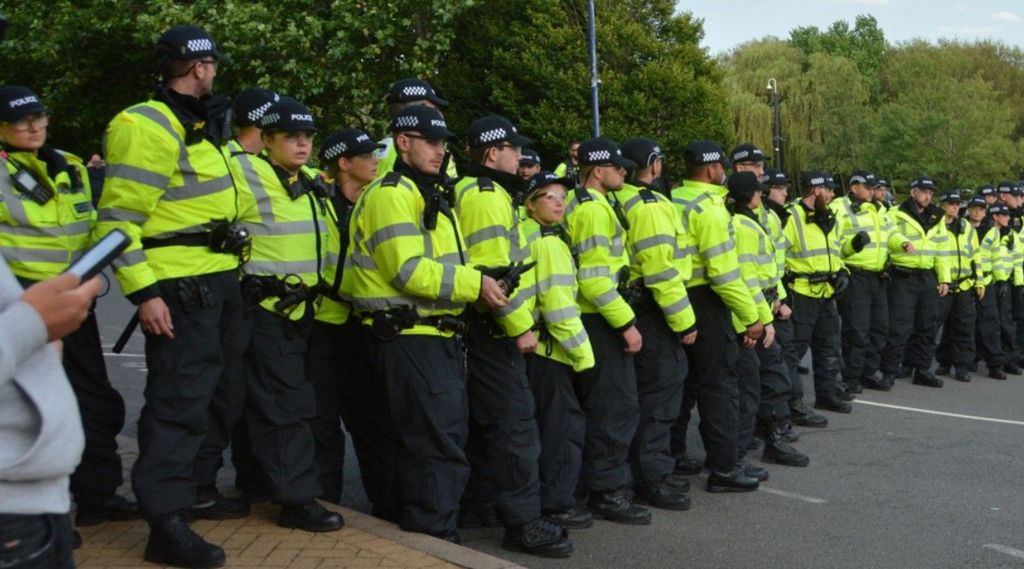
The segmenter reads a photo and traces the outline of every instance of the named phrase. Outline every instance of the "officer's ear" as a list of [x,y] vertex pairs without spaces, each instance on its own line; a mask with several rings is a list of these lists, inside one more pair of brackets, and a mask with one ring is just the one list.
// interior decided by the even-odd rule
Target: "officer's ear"
[[397,133],[394,138],[394,142],[396,149],[407,153],[410,149],[410,138],[403,133]]

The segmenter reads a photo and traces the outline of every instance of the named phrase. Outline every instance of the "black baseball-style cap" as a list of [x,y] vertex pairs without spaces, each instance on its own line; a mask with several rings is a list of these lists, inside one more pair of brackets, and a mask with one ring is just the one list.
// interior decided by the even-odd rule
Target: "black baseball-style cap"
[[977,195],[982,197],[986,196],[995,195],[996,193],[995,188],[991,185],[986,184],[980,187],[977,192]]
[[655,141],[649,138],[631,138],[623,142],[621,149],[623,156],[636,163],[639,168],[647,168],[654,164],[658,159],[664,159],[664,154],[659,144]]
[[171,60],[191,60],[209,56],[213,57],[219,62],[230,62],[230,58],[218,50],[214,41],[204,29],[193,25],[177,25],[165,31],[159,38],[156,45],[156,54],[161,63]]
[[0,121],[11,123],[16,122],[32,114],[47,112],[40,98],[26,87],[14,85],[0,86]]
[[280,100],[280,96],[276,93],[267,89],[256,87],[243,89],[234,99],[232,105],[233,122],[241,127],[255,126],[262,116],[272,105]]
[[1015,186],[1013,182],[1007,181],[1002,181],[997,184],[996,192],[1000,194],[1013,194]]
[[975,207],[979,207],[986,208],[987,204],[983,198],[976,197],[969,200],[967,204],[967,208]]
[[683,153],[684,160],[688,165],[695,166],[717,163],[721,163],[725,168],[732,168],[732,162],[726,157],[725,153],[719,145],[713,141],[707,140],[696,140],[688,144]]
[[857,170],[853,172],[848,180],[848,184],[851,186],[857,184],[862,184],[868,186],[869,188],[873,188],[878,185],[877,179],[873,173],[865,170]]
[[775,186],[788,186],[791,182],[783,171],[773,168],[765,168],[765,175],[763,180],[763,184],[768,187]]
[[995,204],[989,207],[988,212],[991,215],[995,215],[999,214],[1008,215],[1010,214],[1010,210],[1008,206],[1001,204]]
[[930,191],[934,191],[936,186],[932,180],[927,176],[921,176],[916,178],[912,181],[910,185],[910,189],[918,189]]
[[595,166],[614,165],[633,170],[637,166],[635,162],[624,157],[620,148],[615,141],[604,137],[596,137],[581,142],[578,151],[578,162],[580,166]]
[[424,100],[429,101],[440,107],[447,107],[448,101],[438,96],[434,88],[426,81],[416,78],[404,78],[393,83],[385,95],[385,102],[389,104],[398,103],[404,103]]
[[734,164],[742,162],[764,162],[770,160],[759,147],[751,143],[745,143],[737,146],[730,153],[730,161]]
[[282,98],[268,109],[259,120],[257,124],[261,129],[268,131],[297,132],[317,132],[314,119],[308,107],[291,98]]
[[962,197],[959,191],[954,190],[945,192],[941,195],[939,199],[940,203],[959,203],[962,201]]
[[522,166],[533,166],[541,164],[541,159],[539,155],[535,150],[529,149],[524,149],[521,153],[521,157],[519,163]]
[[319,157],[322,163],[330,163],[341,157],[347,157],[363,155],[385,148],[385,145],[377,143],[368,134],[361,130],[353,128],[334,130],[324,139],[319,153]]
[[527,197],[539,190],[547,186],[554,184],[560,184],[566,187],[567,189],[573,187],[573,182],[567,177],[561,177],[549,171],[540,171],[529,178],[525,191]]
[[531,143],[530,139],[519,134],[517,129],[510,120],[502,116],[492,115],[475,120],[468,129],[468,144],[470,148],[482,148],[505,143],[521,147]]
[[446,120],[440,111],[425,105],[414,105],[401,110],[392,120],[389,128],[390,132],[395,133],[415,131],[420,133],[429,140],[445,140],[455,138],[455,134],[448,130]]
[[821,186],[831,188],[833,187],[833,182],[831,177],[827,172],[816,170],[809,171],[805,171],[800,173],[800,186],[806,189]]

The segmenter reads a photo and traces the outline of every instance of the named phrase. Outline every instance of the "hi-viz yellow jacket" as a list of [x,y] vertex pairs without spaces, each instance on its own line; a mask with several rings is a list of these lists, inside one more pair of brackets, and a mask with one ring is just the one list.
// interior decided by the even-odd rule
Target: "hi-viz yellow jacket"
[[939,284],[947,284],[951,282],[949,257],[936,255],[940,251],[945,250],[948,246],[949,237],[945,225],[942,221],[944,216],[940,209],[932,205],[919,212],[913,198],[908,198],[897,208],[889,210],[898,232],[913,245],[914,251],[911,255],[901,249],[891,254],[892,266],[909,269],[933,269]]
[[747,328],[760,320],[757,308],[749,291],[743,281],[735,246],[731,217],[725,205],[726,188],[720,186],[687,179],[684,185],[671,190],[672,201],[680,215],[682,226],[690,238],[691,245],[681,251],[692,258],[692,275],[685,283],[688,289],[708,284],[723,301],[738,320]]
[[958,217],[949,223],[945,223],[949,238],[945,247],[939,250],[936,254],[948,259],[951,277],[951,291],[970,291],[977,286],[984,286],[984,276],[982,272],[981,254],[980,245],[977,232],[971,224]]
[[345,256],[349,241],[349,226],[355,205],[342,194],[340,188],[335,187],[332,201],[336,217],[329,225],[328,250],[323,270],[324,290],[316,307],[315,320],[325,323],[339,325],[347,323],[352,310],[351,304],[341,296],[340,292]]
[[[763,198],[762,204],[753,209],[762,227],[766,230],[773,243],[775,250],[775,261],[779,278],[785,273],[785,260],[786,242],[783,230],[784,224],[783,217],[789,219],[784,207],[773,202],[769,203],[767,198]],[[779,300],[786,299],[786,290],[785,286],[778,286]]]
[[843,260],[843,250],[835,217],[831,210],[826,209],[822,212],[817,212],[802,200],[798,200],[789,206],[787,210],[790,215],[784,230],[787,244],[786,259],[786,269],[791,291],[812,298],[832,298],[835,290],[830,282],[819,282],[823,278],[846,269]]
[[[455,184],[455,210],[466,246],[469,260],[473,266],[486,267],[507,266],[511,263],[530,262],[529,253],[520,230],[520,221],[510,193],[494,178],[482,174],[488,173],[482,166],[470,166],[469,173]],[[530,330],[534,324],[531,312],[524,304],[525,296],[529,294],[534,278],[533,270],[521,274],[519,288],[510,296],[508,305],[494,312],[494,319],[508,337],[516,337]]]
[[569,200],[566,207],[565,223],[578,259],[577,277],[579,285],[578,303],[584,314],[600,313],[608,324],[616,330],[622,330],[633,324],[635,317],[633,310],[621,295],[618,288],[628,276],[623,274],[623,268],[628,273],[629,260],[627,254],[625,232],[608,198],[599,191],[588,188],[578,188],[569,192]]
[[1024,224],[1022,222],[1019,210],[1011,210],[1011,221],[1010,225],[1011,229],[1014,234],[1014,242],[1017,244],[1011,253],[1013,268],[1013,286],[1018,287],[1024,285]]
[[536,275],[524,304],[531,312],[536,323],[540,329],[540,343],[535,354],[569,365],[577,372],[592,368],[595,362],[591,344],[581,319],[576,299],[578,292],[575,263],[568,244],[568,237],[561,226],[540,227],[538,223],[538,237],[529,244],[531,257],[537,263],[534,269]]
[[[776,264],[775,246],[769,234],[757,219],[757,214],[748,208],[733,207],[732,223],[737,254],[743,280],[750,293],[757,308],[759,321],[765,325],[773,323],[772,299],[779,298],[779,290],[783,288]],[[744,331],[747,327],[733,314],[734,329],[738,332]],[[767,291],[771,298],[765,296]]]
[[[354,311],[368,323],[373,312],[412,306],[420,317],[460,315],[468,303],[478,300],[483,274],[469,266],[456,216],[448,208],[434,179],[427,179],[399,160],[393,171],[371,183],[357,201],[349,226],[350,241],[345,260],[341,288],[342,296],[351,302]],[[400,332],[404,335],[452,336],[452,332],[423,324],[418,324]]]
[[[12,152],[8,155],[0,155],[0,254],[17,277],[37,281],[53,277],[64,271],[90,245],[90,235],[96,218],[91,199],[91,189],[85,168],[80,158],[44,145],[37,155],[30,152]],[[20,171],[27,172],[36,183],[51,195],[50,199],[40,204],[21,191],[13,181],[13,176]]]
[[[380,148],[374,152],[375,156],[378,160],[377,177],[381,177],[393,170],[397,157],[397,151],[395,147],[393,137],[386,137],[377,142],[384,147]],[[449,178],[454,179],[458,177],[458,171],[454,160],[450,160],[447,166],[446,173]]]
[[[845,250],[851,252],[843,259],[847,267],[876,272],[884,270],[890,253],[902,252],[902,244],[908,240],[896,231],[888,216],[877,203],[855,200],[847,196],[843,196],[832,201],[829,206],[835,215],[841,241]],[[870,238],[870,242],[859,252],[853,252],[849,242],[861,231],[866,232]]]
[[679,253],[681,248],[691,244],[690,237],[684,230],[674,207],[669,199],[653,188],[626,184],[615,194],[614,199],[620,202],[628,220],[627,239],[631,253],[630,282],[642,279],[643,286],[647,288],[660,308],[670,329],[675,333],[687,334],[695,330],[696,320],[684,283],[691,277],[692,269],[691,256]]
[[132,243],[113,263],[115,274],[125,295],[136,304],[158,295],[156,284],[159,280],[212,273],[236,269],[240,260],[234,254],[214,252],[203,246],[178,245],[143,247],[143,239],[151,243],[176,236],[206,233],[219,221],[232,221],[237,218],[237,192],[229,171],[228,158],[219,147],[206,138],[187,144],[185,126],[167,103],[154,99],[126,109],[112,119],[106,131],[106,177],[99,205],[97,232],[100,236],[114,228],[119,228],[132,238]]
[[[244,174],[244,188],[240,195],[240,224],[253,235],[249,259],[242,266],[242,272],[247,275],[276,277],[291,285],[304,285],[314,290],[319,290],[323,281],[323,272],[326,266],[338,262],[338,242],[334,242],[332,252],[329,228],[337,217],[326,194],[326,186],[312,169],[305,166],[293,175],[272,164],[265,154],[256,156],[244,152],[233,155],[233,161]],[[282,313],[274,308],[279,296],[272,296],[261,300],[260,306],[268,311],[277,313],[292,320],[300,320],[306,313],[306,302],[300,302]]]
[[983,271],[986,273],[985,284],[1008,282],[1012,284],[1016,276],[1013,264],[1013,250],[1022,246],[1017,240],[1016,234],[1009,227],[1001,228],[993,223],[985,233],[980,245]]

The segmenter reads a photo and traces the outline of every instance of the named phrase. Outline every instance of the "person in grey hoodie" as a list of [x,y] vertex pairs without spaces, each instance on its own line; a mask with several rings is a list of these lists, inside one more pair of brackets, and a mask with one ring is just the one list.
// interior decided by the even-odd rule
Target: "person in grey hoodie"
[[73,568],[69,478],[79,462],[84,446],[83,428],[75,397],[61,364],[61,338],[74,331],[86,317],[91,303],[102,286],[97,278],[81,284],[74,274],[64,274],[38,283],[24,291],[4,261],[0,260],[0,567]]

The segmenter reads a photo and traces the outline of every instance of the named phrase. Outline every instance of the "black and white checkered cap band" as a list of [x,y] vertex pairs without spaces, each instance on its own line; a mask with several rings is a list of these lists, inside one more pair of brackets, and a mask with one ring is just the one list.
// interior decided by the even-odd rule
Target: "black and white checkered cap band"
[[265,113],[259,120],[259,124],[263,127],[275,124],[279,121],[280,117],[279,113]]
[[757,148],[753,150],[744,150],[736,153],[732,156],[731,160],[734,162],[741,162],[749,158],[752,158],[756,160],[763,160],[765,156],[763,152]]
[[1013,186],[1009,185],[1001,185],[996,189],[1000,193],[1010,193],[1014,190]]
[[407,86],[402,89],[402,94],[407,97],[418,96],[423,97],[427,96],[429,92],[427,88],[423,86]]
[[497,128],[485,131],[479,134],[478,138],[479,142],[483,144],[505,140],[508,138],[508,131],[504,128]]
[[808,183],[809,187],[822,186],[827,184],[827,179],[824,177],[815,177],[810,179]]
[[710,164],[716,162],[720,162],[722,159],[722,153],[715,151],[717,152],[708,152],[702,153],[702,162],[706,164]]
[[345,142],[339,142],[324,151],[324,157],[328,160],[333,160],[347,151],[348,147]]
[[864,184],[868,183],[868,180],[863,176],[857,175],[850,177],[850,184]]
[[419,117],[412,115],[404,115],[398,116],[395,120],[395,128],[408,128],[417,127],[419,124]]
[[589,162],[595,163],[599,161],[604,161],[611,160],[611,152],[607,150],[598,150],[589,152],[587,157]]
[[207,38],[199,38],[195,39],[187,40],[186,46],[189,53],[204,52],[209,52],[214,50],[213,42]]
[[255,123],[261,119],[266,111],[271,107],[273,103],[279,101],[279,96],[275,94],[273,101],[269,101],[249,111],[247,117],[251,122]]

